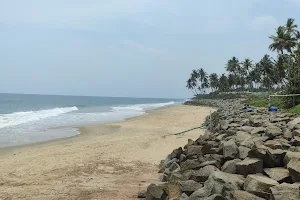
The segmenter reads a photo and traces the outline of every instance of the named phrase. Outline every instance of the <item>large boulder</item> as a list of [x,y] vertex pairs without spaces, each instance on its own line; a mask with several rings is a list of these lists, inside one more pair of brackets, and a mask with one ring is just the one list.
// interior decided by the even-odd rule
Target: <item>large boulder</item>
[[283,167],[284,165],[283,160],[286,154],[286,152],[280,149],[272,150],[274,149],[269,149],[266,151],[266,155],[264,159],[263,158],[264,164],[264,166],[269,167]]
[[246,159],[242,161],[237,163],[236,166],[236,170],[237,174],[240,174],[246,176],[249,174],[263,173],[263,161],[261,159],[255,158],[246,158]]
[[192,180],[199,182],[205,182],[207,180],[211,173],[212,173],[216,171],[221,171],[218,168],[212,165],[207,165],[209,166],[206,166],[196,171],[193,171],[193,173],[190,178]]
[[250,131],[252,132],[250,133],[254,135],[255,134],[260,134],[264,133],[266,129],[263,127],[256,127],[252,129],[254,130]]
[[211,195],[211,191],[210,189],[206,187],[203,187],[197,190],[193,193],[192,193],[188,199],[189,200],[199,200],[204,199],[210,196]]
[[170,159],[177,158],[178,160],[180,156],[183,152],[182,148],[180,147],[181,148],[175,149],[173,151],[169,156]]
[[230,141],[225,141],[223,144],[223,155],[225,159],[233,159],[237,156],[238,152],[238,148],[234,140],[228,140]]
[[239,145],[246,140],[249,140],[253,137],[248,133],[243,131],[239,131],[236,133],[235,140],[238,145]]
[[232,193],[231,191],[230,200],[264,200],[264,199],[252,194],[242,190],[234,190]]
[[167,195],[167,194],[164,189],[164,186],[160,186],[153,184],[152,184],[148,186],[146,194],[146,200],[166,200],[168,198]]
[[180,197],[182,193],[180,185],[178,182],[168,182],[166,186],[166,191],[168,195],[168,198],[171,199],[175,199]]
[[242,188],[246,178],[240,175],[225,173],[220,171],[216,171],[212,173],[211,174],[208,179],[205,183],[204,185],[211,193],[212,194],[221,194],[225,197],[229,197],[230,195],[230,191],[243,189]]
[[272,139],[276,137],[277,136],[279,136],[283,134],[282,130],[279,128],[275,126],[269,126],[266,128],[266,132],[265,135]]
[[286,182],[287,183],[291,183],[292,180],[291,179],[288,169],[284,168],[265,168],[264,171],[267,175],[267,176],[280,183]]
[[199,160],[197,159],[192,159],[194,160],[189,159],[185,161],[180,164],[181,171],[183,172],[187,170],[195,169],[199,169],[200,168],[199,165],[201,164]]
[[239,159],[233,159],[235,160],[230,160],[225,162],[221,168],[221,171],[232,174],[236,174],[236,164],[242,160]]
[[246,159],[244,158],[248,157],[249,152],[251,149],[244,146],[239,146],[238,149],[238,155],[240,159]]
[[244,190],[249,192],[260,197],[265,198],[267,199],[268,197],[271,192],[270,188],[279,184],[278,182],[272,179],[262,175],[248,175],[245,182],[244,186]]
[[288,123],[287,125],[290,130],[293,130],[296,125],[299,124],[300,124],[300,117],[298,117],[289,122]]
[[270,188],[271,190],[271,200],[299,200],[300,198],[300,188],[299,190],[300,185],[299,183],[297,184],[292,184],[282,183],[282,184],[274,186]]
[[194,192],[199,189],[203,187],[203,185],[193,180],[188,180],[186,181],[181,181],[179,182],[181,190],[181,191],[189,196]]
[[286,151],[286,154],[283,161],[284,163],[284,165],[287,165],[293,158],[297,159],[300,159],[300,153],[298,152]]
[[187,155],[196,155],[200,154],[201,156],[202,152],[202,146],[198,145],[188,145],[186,151]]
[[287,167],[288,171],[289,169],[290,177],[291,175],[293,181],[296,182],[300,182],[300,159],[293,158],[288,164]]

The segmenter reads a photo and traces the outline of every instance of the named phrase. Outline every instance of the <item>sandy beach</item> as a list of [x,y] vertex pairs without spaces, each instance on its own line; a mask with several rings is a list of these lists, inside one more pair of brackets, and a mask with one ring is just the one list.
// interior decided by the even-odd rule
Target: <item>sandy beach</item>
[[175,148],[185,145],[188,139],[197,139],[205,130],[197,130],[178,136],[166,136],[200,125],[208,114],[215,110],[211,108],[177,105],[151,111],[145,115],[116,123],[79,127],[81,134],[77,136],[29,145],[0,149],[1,166],[0,171],[0,199],[26,199],[30,200],[41,199],[45,200],[72,199],[136,199],[139,188],[144,191],[149,183],[157,182],[159,177],[157,165]]

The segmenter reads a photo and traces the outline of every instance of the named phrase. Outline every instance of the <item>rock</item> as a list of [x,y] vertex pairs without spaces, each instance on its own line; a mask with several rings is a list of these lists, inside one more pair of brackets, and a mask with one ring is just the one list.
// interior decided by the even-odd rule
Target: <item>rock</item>
[[291,144],[294,146],[300,146],[300,137],[298,136],[294,136],[292,140],[291,139]]
[[193,193],[192,193],[188,199],[189,200],[199,200],[199,199],[201,200],[202,198],[210,196],[211,192],[208,188],[204,187],[203,187],[199,189]]
[[265,142],[264,145],[264,146],[268,147],[272,149],[283,149],[282,144],[280,142],[273,140],[269,140]]
[[300,136],[300,129],[297,129],[292,132],[292,137],[296,136]]
[[232,200],[264,200],[264,199],[252,194],[245,191],[239,190],[235,190],[231,193],[230,198]]
[[258,115],[259,116],[252,116],[250,119],[250,124],[254,127],[259,127],[263,125],[263,122],[260,118],[262,117]]
[[204,187],[208,189],[211,193],[212,194],[220,194],[224,196],[225,197],[229,197],[230,195],[230,191],[236,190],[240,190],[243,186],[245,179],[243,176],[239,175],[226,173],[220,171],[216,171],[212,173],[211,174],[206,182],[205,181]]
[[265,135],[272,139],[276,137],[277,136],[279,136],[283,134],[282,130],[279,128],[275,126],[269,126],[266,128],[266,132]]
[[260,134],[265,132],[265,128],[263,127],[255,127],[251,132],[252,135],[256,134]]
[[197,159],[191,160],[190,159],[186,160],[187,161],[181,163],[180,166],[182,172],[183,170],[183,172],[190,169],[195,169],[199,168],[197,169],[201,168],[199,167],[200,163]]
[[263,143],[269,139],[267,136],[262,136],[260,137],[255,137],[254,136],[253,141],[255,145],[255,146],[259,146],[263,144]]
[[200,154],[201,156],[202,152],[201,149],[202,151],[202,146],[198,145],[190,145],[192,146],[187,146],[187,154],[196,155]]
[[291,179],[289,172],[286,168],[265,168],[264,171],[268,176],[269,177],[274,180],[280,183],[286,182],[287,183],[291,183],[292,180]]
[[220,171],[219,169],[214,166],[210,165],[206,166],[196,171],[194,171],[193,175],[189,178],[192,180],[199,182],[205,182],[208,178],[211,173],[215,171]]
[[219,168],[220,163],[216,160],[208,160],[210,161],[206,161],[200,164],[199,166],[200,168],[203,167],[210,165],[212,165]]
[[211,141],[207,142],[202,148],[202,150],[201,150],[203,155],[213,153],[212,150],[213,152],[212,148],[219,146],[219,143]]
[[282,183],[282,184],[274,186],[270,188],[271,190],[271,200],[299,200],[300,198],[300,189],[299,191],[300,184],[292,184]]
[[177,158],[178,160],[180,156],[183,152],[182,148],[181,147],[177,149],[174,149],[172,153],[170,155],[170,159]]
[[181,163],[185,161],[186,161],[187,157],[185,156],[187,155],[181,154],[179,158],[179,162]]
[[272,150],[274,149],[269,149],[266,151],[266,155],[264,159],[263,159],[265,167],[283,167],[284,165],[283,160],[286,154],[286,152],[280,149]]
[[242,129],[241,130],[246,132],[251,133],[251,131],[255,128],[253,127],[248,126],[244,126],[240,128]]
[[227,200],[227,199],[223,197],[224,196],[217,194],[215,194],[213,195],[199,200]]
[[298,152],[286,151],[286,154],[283,161],[285,166],[286,165],[291,161],[289,160],[292,160],[293,158],[300,159],[300,153]]
[[193,180],[186,180],[188,181],[183,181],[179,182],[180,184],[181,191],[189,196],[194,192],[199,189],[203,187],[203,185]]
[[246,176],[249,174],[254,174],[263,172],[263,161],[261,159],[255,158],[246,158],[246,159],[242,161],[237,163],[236,166],[236,170],[237,174],[240,174]]
[[171,182],[177,182],[181,180],[182,180],[182,174],[178,173],[170,173],[172,174],[168,175],[168,181]]
[[171,163],[178,162],[178,159],[176,158],[171,159],[171,161],[168,157],[164,162],[164,167],[166,168],[168,168],[173,164]]
[[239,145],[252,149],[250,148],[252,148],[256,145],[255,144],[252,138],[251,139],[245,140]]
[[235,160],[230,160],[225,162],[221,169],[221,171],[232,174],[236,174],[236,164],[242,160],[239,159],[233,159]]
[[167,199],[167,195],[162,186],[158,186],[154,184],[152,184],[148,186],[146,194],[146,200],[165,200]]
[[233,141],[235,140],[230,140],[223,143],[223,155],[225,159],[233,159],[237,156],[238,152],[237,146],[235,142]]
[[287,165],[287,168],[293,181],[296,182],[300,182],[300,159],[293,158]]
[[271,193],[271,192],[270,188],[274,186],[279,185],[278,182],[272,179],[262,175],[248,175],[245,182],[244,186],[244,190],[249,192],[260,197],[268,199],[269,193]]
[[167,184],[167,188],[166,191],[167,189],[168,198],[171,199],[179,198],[180,197],[182,193],[180,185],[178,182],[170,182]]
[[240,125],[236,123],[232,123],[228,125],[229,128],[233,128],[240,127]]
[[287,125],[290,130],[293,130],[296,125],[299,124],[300,124],[300,117],[298,117],[293,120],[289,122],[288,123]]
[[238,145],[239,145],[246,140],[248,140],[252,138],[252,136],[248,133],[243,131],[239,131],[236,133],[235,140]]
[[248,155],[248,154],[251,149],[243,146],[239,146],[238,149],[238,155],[240,159],[244,159],[249,156]]
[[188,195],[184,193],[183,192],[179,199],[180,200],[187,200],[188,199]]
[[288,117],[275,117],[277,118],[272,118],[270,121],[273,123],[280,122],[285,121],[283,122],[289,121],[290,118]]
[[167,174],[176,173],[180,171],[180,166],[175,162],[174,161],[168,169],[167,167],[164,173]]
[[221,141],[225,139],[227,135],[225,134],[221,134],[216,137],[216,141]]

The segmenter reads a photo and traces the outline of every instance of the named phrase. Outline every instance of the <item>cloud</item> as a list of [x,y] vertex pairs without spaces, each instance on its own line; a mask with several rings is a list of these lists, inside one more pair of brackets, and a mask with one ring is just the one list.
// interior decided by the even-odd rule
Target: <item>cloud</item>
[[264,15],[266,16],[260,16],[256,17],[252,20],[248,26],[248,27],[250,30],[259,31],[264,30],[269,31],[274,29],[278,26],[278,22],[277,21],[273,16],[269,15]]
[[130,47],[138,49],[143,52],[152,53],[160,54],[165,53],[165,52],[159,49],[155,48],[147,47],[135,41],[131,40],[123,40],[122,43],[123,44]]

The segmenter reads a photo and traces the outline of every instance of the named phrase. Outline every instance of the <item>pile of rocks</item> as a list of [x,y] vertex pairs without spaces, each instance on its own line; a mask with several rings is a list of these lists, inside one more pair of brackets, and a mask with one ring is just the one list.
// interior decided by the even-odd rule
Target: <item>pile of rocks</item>
[[[262,199],[281,200],[300,200],[300,117],[294,115],[278,113],[271,114],[265,109],[255,109],[253,112],[243,113],[238,112],[230,118],[220,120],[215,124],[213,129],[209,130],[195,141],[189,140],[187,145],[183,148],[175,149],[160,165],[160,173],[162,173],[162,185],[157,185],[152,184],[147,188],[146,197],[147,200],[166,199],[193,200],[258,200]],[[222,114],[234,111],[227,108],[223,108]],[[220,109],[215,116],[219,116],[221,112]]]

